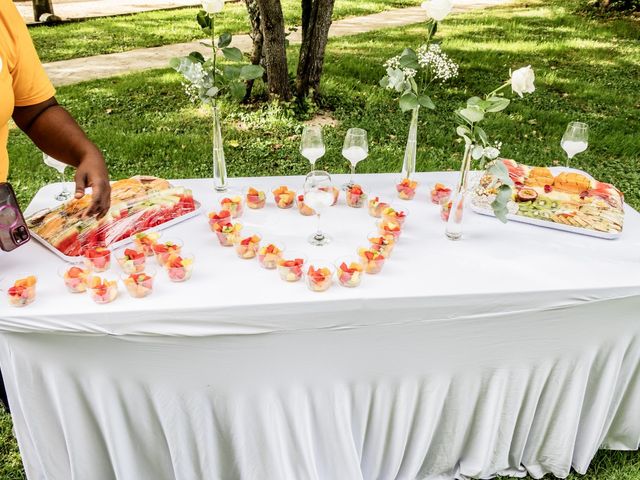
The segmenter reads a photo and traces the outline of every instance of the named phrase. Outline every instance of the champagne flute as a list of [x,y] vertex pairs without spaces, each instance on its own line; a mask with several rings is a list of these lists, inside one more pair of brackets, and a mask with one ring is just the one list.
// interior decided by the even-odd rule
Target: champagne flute
[[70,199],[72,195],[70,191],[67,189],[66,180],[64,172],[68,165],[55,159],[51,157],[45,153],[43,153],[43,162],[48,166],[53,168],[59,172],[61,180],[63,187],[62,191],[55,196],[55,200],[60,201],[65,201]]
[[300,148],[300,152],[302,156],[309,160],[312,170],[315,169],[315,162],[324,155],[326,150],[324,144],[322,130],[321,126],[308,125],[303,128],[302,138]]
[[318,219],[318,227],[316,233],[311,235],[308,239],[309,243],[316,246],[321,246],[330,243],[331,237],[324,233],[321,228],[321,215],[326,209],[332,205],[334,198],[330,174],[324,171],[313,170],[307,175],[304,185],[304,203],[315,211]]
[[589,128],[587,124],[582,122],[570,122],[561,140],[561,146],[567,155],[567,160],[566,167],[569,168],[570,160],[576,155],[585,151],[588,147],[588,138]]
[[347,132],[343,145],[342,154],[350,163],[351,169],[351,176],[349,182],[343,185],[343,190],[347,190],[353,186],[354,184],[353,178],[355,174],[356,164],[368,157],[368,147],[367,134],[366,130],[358,128],[350,128]]

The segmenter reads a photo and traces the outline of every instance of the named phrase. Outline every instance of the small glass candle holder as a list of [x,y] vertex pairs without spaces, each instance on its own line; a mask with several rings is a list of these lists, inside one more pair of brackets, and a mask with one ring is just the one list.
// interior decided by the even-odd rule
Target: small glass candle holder
[[130,247],[126,247],[115,250],[114,254],[117,262],[123,272],[128,274],[139,273],[145,270],[144,269],[146,264],[146,256],[144,252]]
[[319,190],[326,191],[331,191],[333,194],[333,201],[331,205],[331,206],[335,206],[337,204],[339,197],[340,191],[341,190],[334,186],[329,186],[331,187],[323,187],[319,188]]
[[271,240],[261,241],[261,245],[258,251],[258,259],[260,266],[266,269],[272,270],[277,268],[278,262],[281,259],[286,246],[281,242]]
[[390,205],[390,203],[388,200],[376,195],[377,196],[371,196],[368,201],[368,211],[369,215],[375,218],[381,218],[382,210]]
[[216,235],[221,246],[225,247],[229,247],[233,246],[236,239],[241,233],[243,226],[239,223],[233,223],[230,222],[226,223],[220,223],[216,224],[215,231]]
[[281,256],[277,263],[277,269],[281,279],[287,282],[297,282],[303,277],[303,270],[306,263],[307,257],[302,254],[294,252],[287,252]]
[[149,296],[153,291],[154,281],[156,274],[156,269],[151,266],[148,266],[143,272],[128,274],[122,274],[121,279],[129,295],[134,298],[143,298]]
[[386,258],[381,252],[374,248],[359,248],[358,254],[362,262],[364,267],[364,271],[368,274],[375,274],[379,273],[382,269],[384,265]]
[[345,194],[346,194],[346,202],[349,207],[356,208],[362,208],[366,204],[367,196],[362,186],[358,184],[354,184],[347,187]]
[[304,195],[297,195],[296,200],[297,208],[300,214],[304,216],[311,216],[316,215],[316,211],[304,203]]
[[116,299],[118,295],[118,287],[117,280],[111,276],[106,276],[102,277],[97,275],[91,274],[87,280],[87,286],[91,299],[98,304],[105,304],[110,303]]
[[283,209],[288,209],[293,207],[296,195],[295,191],[289,189],[289,187],[283,185],[272,187],[272,193],[277,207]]
[[333,276],[335,269],[330,263],[322,260],[310,260],[306,270],[306,282],[309,289],[315,292],[323,292],[329,289],[333,283]]
[[32,275],[27,275],[23,276],[21,275],[15,280],[8,280],[7,287],[7,294],[9,305],[15,307],[24,307],[34,302],[36,298],[36,292],[37,278]]
[[403,228],[406,219],[409,214],[409,210],[392,204],[382,209],[381,215],[382,221],[390,223],[398,223]]
[[189,253],[182,253],[178,255],[170,255],[164,267],[167,272],[169,279],[173,282],[183,282],[188,280],[191,278],[195,259],[193,255]]
[[391,235],[396,243],[398,242],[402,232],[402,228],[399,223],[391,222],[381,221],[377,223],[379,233],[382,235]]
[[220,203],[222,210],[228,210],[233,218],[240,218],[244,213],[242,193],[230,192],[221,198]]
[[157,243],[161,236],[161,232],[151,231],[146,232],[141,232],[134,235],[133,238],[134,244],[138,250],[142,251],[147,257],[154,255],[153,246]]
[[368,234],[367,238],[369,241],[372,248],[376,249],[382,253],[386,258],[390,258],[393,250],[395,246],[395,240],[392,234],[383,234],[378,231],[373,231]]
[[111,251],[104,244],[88,245],[83,250],[84,264],[95,273],[101,273],[109,270],[111,263]]
[[153,247],[157,262],[160,267],[164,266],[170,255],[175,254],[180,254],[183,244],[182,240],[178,239],[173,239],[171,240],[167,240],[157,244]]
[[265,207],[266,203],[266,195],[264,191],[261,191],[253,187],[249,187],[245,193],[245,199],[247,207],[251,209],[261,209]]
[[232,219],[231,212],[227,210],[222,210],[218,212],[214,211],[209,213],[208,216],[209,225],[212,232],[217,233],[218,229],[217,228],[218,224],[223,224],[231,223]]
[[245,231],[240,235],[236,236],[234,243],[235,250],[239,258],[244,259],[252,259],[256,257],[259,249],[262,236],[258,232],[252,231]]
[[338,283],[342,286],[348,288],[355,288],[361,284],[364,268],[364,266],[361,261],[355,258],[348,257],[339,259],[335,262]]
[[396,189],[398,193],[398,197],[403,200],[412,200],[415,196],[418,183],[417,181],[412,180],[408,178],[403,178],[400,183],[396,185]]
[[61,267],[58,271],[59,276],[61,277],[67,289],[71,293],[84,293],[87,289],[87,280],[91,272],[83,263],[75,263],[73,264],[67,264]]
[[431,190],[431,202],[435,205],[442,205],[443,202],[447,202],[451,199],[452,189],[448,187],[441,183],[435,183]]

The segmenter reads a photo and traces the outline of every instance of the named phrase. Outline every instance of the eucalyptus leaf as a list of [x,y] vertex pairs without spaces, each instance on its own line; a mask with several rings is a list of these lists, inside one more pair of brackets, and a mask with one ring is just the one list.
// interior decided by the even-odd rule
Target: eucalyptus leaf
[[469,128],[461,125],[456,128],[456,132],[459,136],[464,137],[471,135],[471,132]]
[[384,88],[388,88],[390,83],[390,81],[389,76],[385,76],[379,81],[379,85]]
[[475,96],[470,98],[467,100],[467,106],[479,105],[483,100],[479,97]]
[[209,88],[206,93],[207,96],[210,97],[215,97],[219,92],[220,91],[219,88],[214,86],[214,87]]
[[504,185],[509,186],[513,186],[513,182],[510,177],[508,169],[503,161],[498,160],[492,163],[486,171],[493,176],[498,180]]
[[246,93],[246,87],[245,83],[235,81],[237,82],[233,82],[229,85],[230,89],[230,92],[232,97],[237,100],[242,100],[244,97]]
[[174,69],[177,70],[178,70],[179,67],[181,62],[181,59],[177,57],[174,57],[169,60],[169,66]]
[[475,145],[472,150],[471,153],[473,159],[476,160],[480,160],[483,156],[483,147],[479,145]]
[[510,186],[506,185],[501,185],[498,190],[496,197],[496,199],[492,202],[491,206],[496,217],[503,223],[507,223],[508,205],[512,198],[512,190]]
[[412,92],[407,92],[400,97],[399,102],[401,110],[404,112],[415,109],[419,105],[418,101],[418,97]]
[[226,80],[230,81],[234,81],[239,79],[241,74],[241,68],[237,66],[230,65],[226,65],[223,69],[223,73]]
[[434,110],[436,107],[432,100],[431,100],[429,96],[423,94],[418,97],[418,101],[420,105],[421,106],[429,109]]
[[489,143],[487,134],[486,133],[481,127],[475,125],[474,130],[478,137],[482,141],[483,145],[487,145]]
[[211,27],[212,23],[210,16],[203,10],[200,10],[195,18],[202,29]]
[[193,51],[187,56],[194,61],[201,63],[205,63],[205,59],[203,55],[199,52],[197,51]]
[[243,56],[242,51],[235,47],[225,47],[227,48],[222,48],[222,52],[225,58],[231,61],[234,61],[239,62],[243,60]]
[[251,65],[246,65],[242,67],[240,73],[240,77],[245,80],[253,80],[262,77],[264,73],[264,68],[259,65],[255,65],[249,64]]
[[224,48],[229,46],[232,40],[232,36],[230,33],[226,32],[221,35],[220,36],[218,40],[218,47],[220,48]]
[[401,67],[410,69],[417,70],[420,68],[417,60],[417,57],[414,58],[409,56],[404,56],[400,58],[399,62]]
[[482,109],[473,105],[466,108],[458,110],[458,114],[467,120],[472,123],[476,123],[482,121],[484,118],[484,113]]
[[510,103],[510,99],[502,97],[492,97],[487,100],[490,104],[485,110],[487,112],[494,113],[499,112],[507,108]]

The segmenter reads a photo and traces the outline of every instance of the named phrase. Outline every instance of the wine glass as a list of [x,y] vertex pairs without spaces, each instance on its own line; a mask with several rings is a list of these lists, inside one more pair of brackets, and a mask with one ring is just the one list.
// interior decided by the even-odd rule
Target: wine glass
[[66,184],[66,180],[64,172],[68,165],[55,159],[51,157],[45,153],[43,153],[43,162],[48,166],[53,168],[59,172],[61,180],[63,187],[62,191],[55,196],[55,200],[60,201],[65,201],[70,199],[72,195],[68,189]]
[[351,169],[351,176],[349,182],[343,185],[343,190],[347,190],[354,185],[353,178],[355,174],[356,165],[368,156],[368,147],[367,134],[366,130],[358,128],[350,128],[347,132],[343,145],[342,154],[350,163]]
[[318,126],[309,125],[304,127],[302,137],[300,148],[300,152],[302,156],[309,160],[312,170],[315,169],[315,162],[324,155],[326,150],[323,139],[322,128]]
[[569,168],[569,162],[574,156],[585,151],[588,147],[588,138],[589,128],[587,124],[582,122],[570,122],[561,140],[561,146],[566,153],[568,158],[567,159],[566,167]]
[[304,203],[314,210],[318,219],[318,227],[316,233],[311,235],[308,239],[309,243],[313,245],[320,246],[330,243],[331,237],[322,232],[321,227],[321,215],[326,209],[332,205],[334,198],[330,174],[324,171],[314,170],[307,175],[304,185]]

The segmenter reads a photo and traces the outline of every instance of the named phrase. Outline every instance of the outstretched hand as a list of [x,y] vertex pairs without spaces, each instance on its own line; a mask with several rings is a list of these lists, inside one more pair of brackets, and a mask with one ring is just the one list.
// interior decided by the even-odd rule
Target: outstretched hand
[[108,211],[110,206],[110,186],[108,173],[102,156],[97,152],[88,155],[81,160],[77,168],[75,176],[76,189],[75,190],[75,198],[80,200],[85,194],[85,189],[91,187],[92,189],[92,202],[86,215],[95,216],[99,219],[104,217]]

